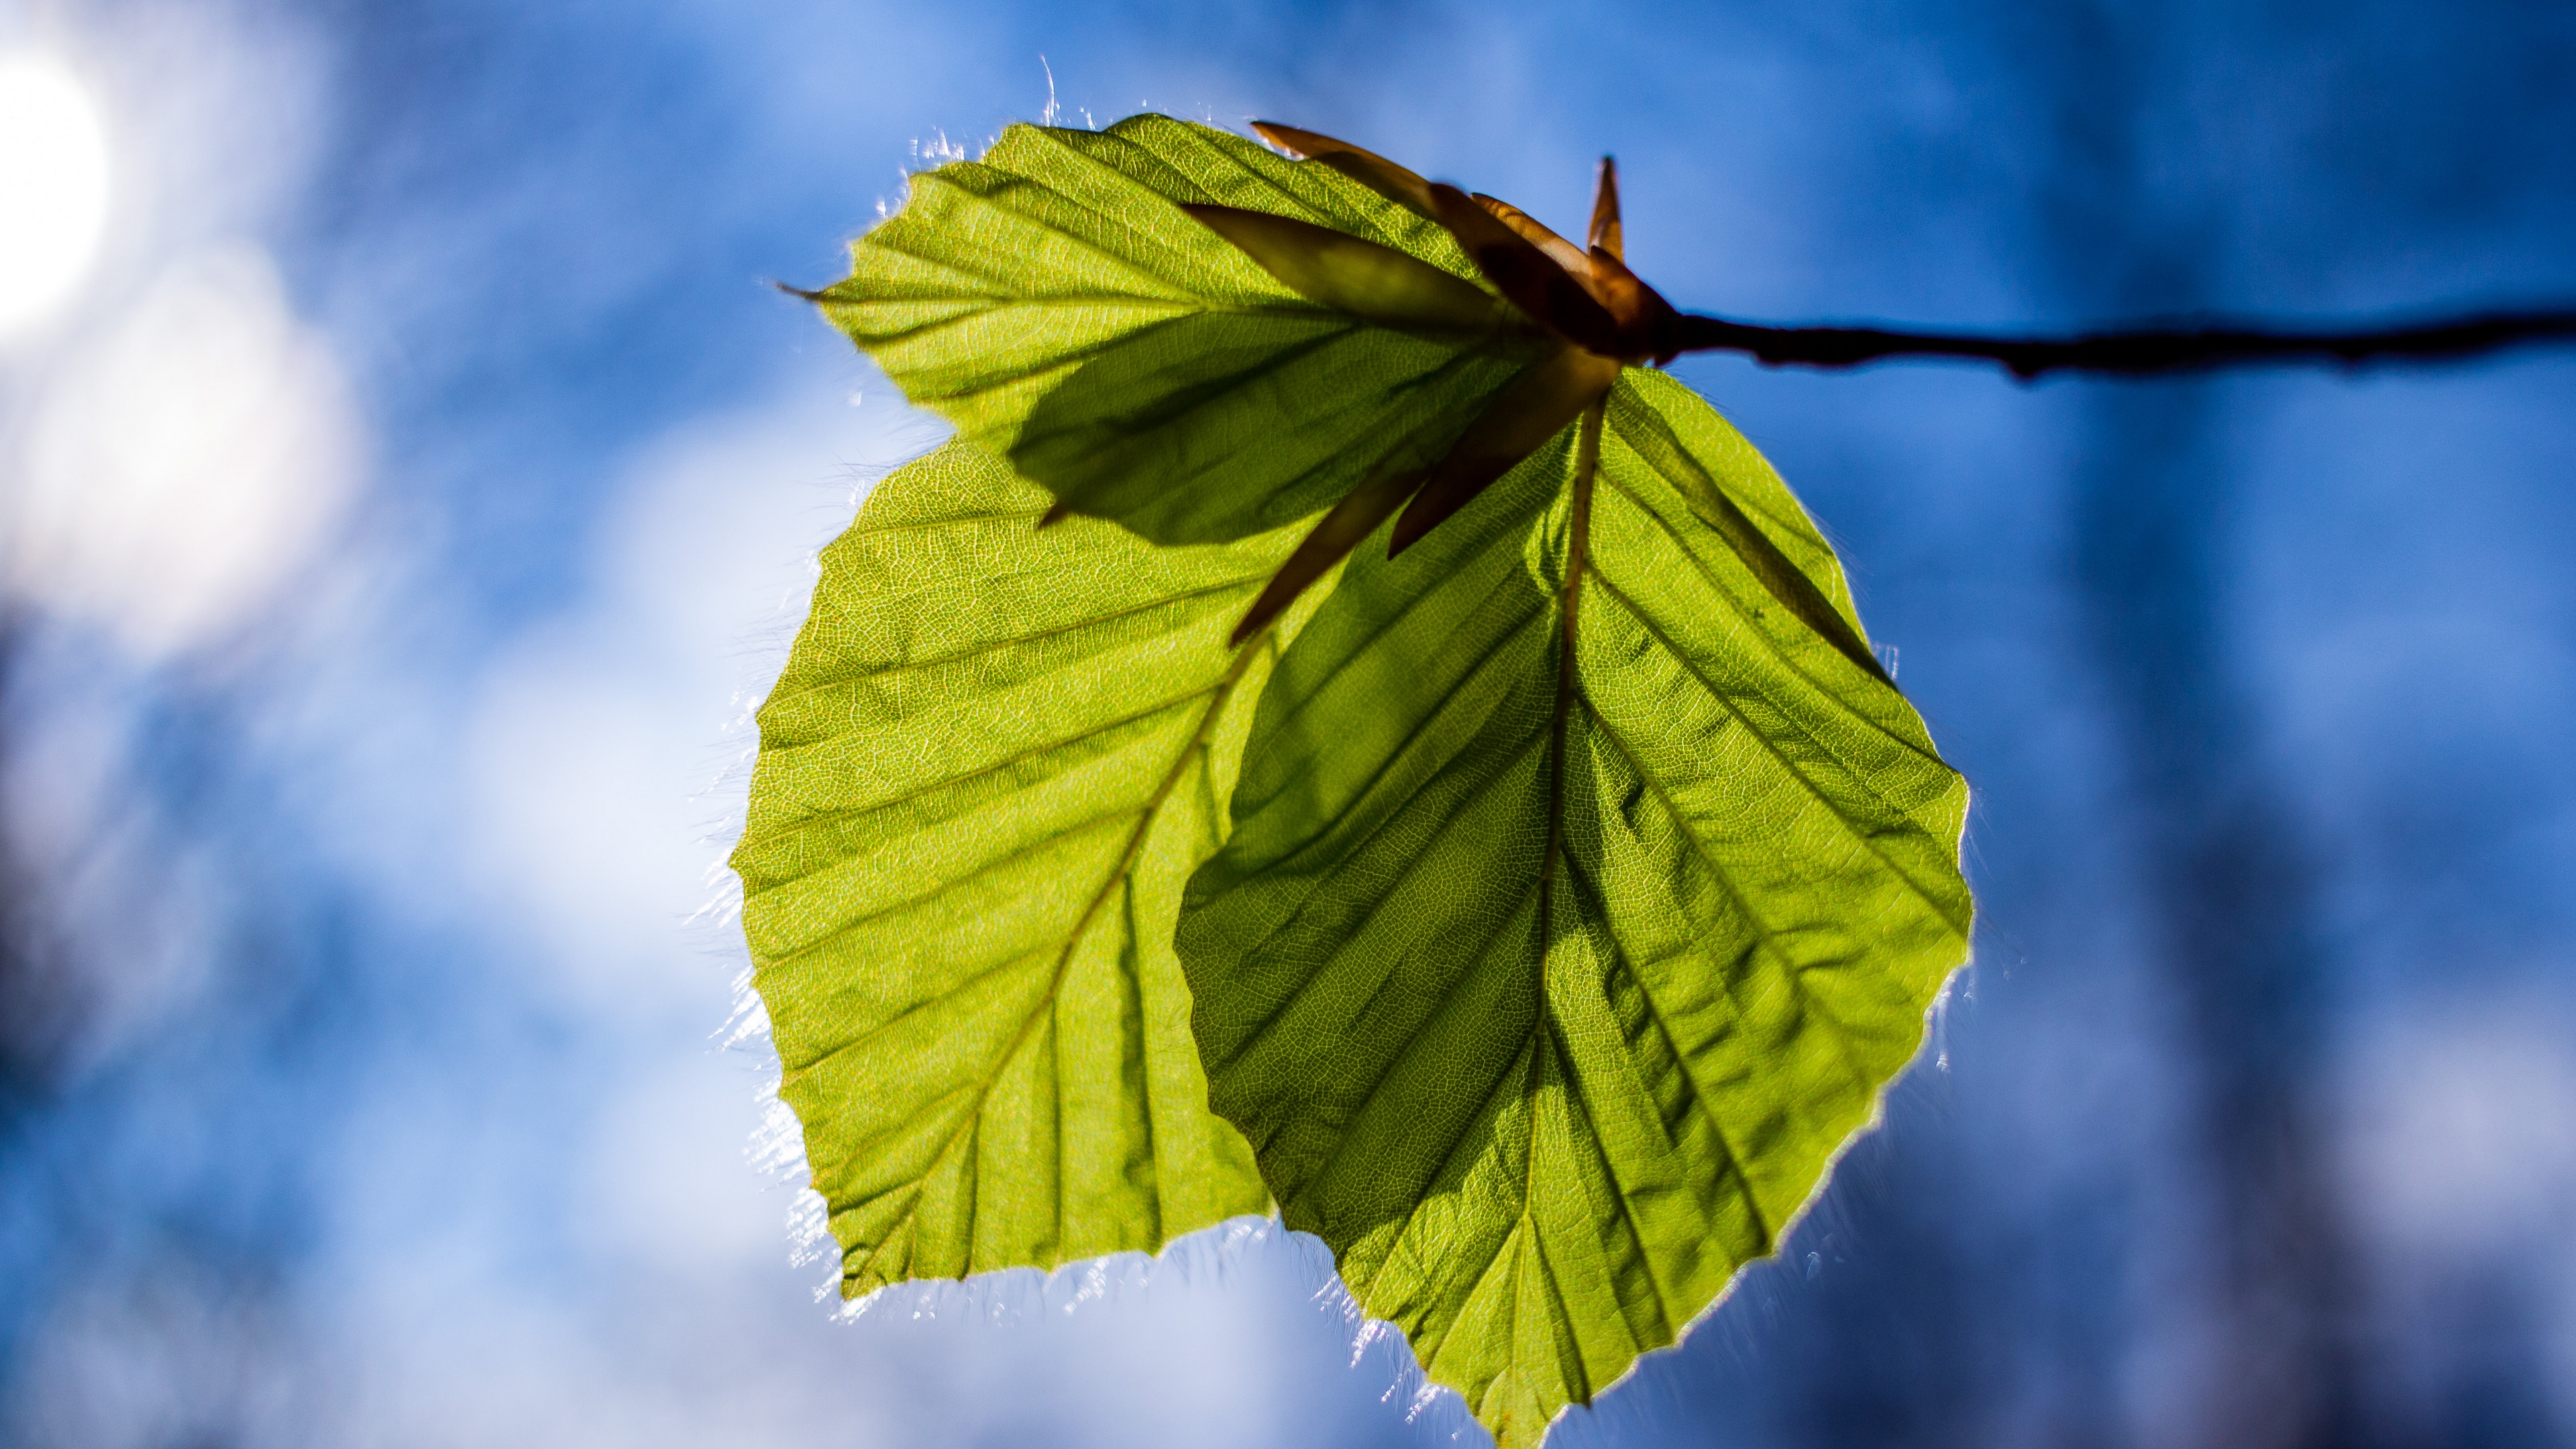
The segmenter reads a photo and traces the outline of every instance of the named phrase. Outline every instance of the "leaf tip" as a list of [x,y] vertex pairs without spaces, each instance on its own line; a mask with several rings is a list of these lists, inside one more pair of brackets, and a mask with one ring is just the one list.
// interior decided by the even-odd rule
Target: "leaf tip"
[[1608,251],[1615,259],[1624,256],[1624,238],[1615,157],[1605,154],[1599,163],[1594,210],[1587,231],[1587,249]]
[[1311,134],[1274,122],[1255,120],[1248,124],[1258,137],[1274,148],[1294,159],[1308,159],[1309,153],[1297,143],[1297,139]]

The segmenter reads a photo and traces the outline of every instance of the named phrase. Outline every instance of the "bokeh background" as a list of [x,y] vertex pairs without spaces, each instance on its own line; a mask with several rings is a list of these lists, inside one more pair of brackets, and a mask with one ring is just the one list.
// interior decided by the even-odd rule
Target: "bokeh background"
[[[1572,223],[1602,150],[1624,166],[1632,259],[1679,304],[1742,318],[2056,330],[2216,312],[2320,323],[2576,301],[2576,6],[2496,0],[1308,4],[628,0],[11,0],[0,15],[0,1045],[0,1441],[13,1446],[1420,1445],[1482,1439],[1337,1292],[1317,1245],[1247,1219],[1142,1258],[897,1295],[836,1319],[757,1030],[719,863],[744,793],[748,713],[781,663],[822,544],[874,478],[939,435],[771,279],[817,284],[916,169],[1048,112],[1079,126],[1150,108],[1228,125],[1261,115],[1339,134]],[[1942,363],[1816,376],[1701,358],[1680,368],[1769,453],[1844,549],[1867,620],[1977,796],[1967,863],[1983,904],[1977,952],[1886,1115],[1788,1245],[1688,1336],[1557,1430],[1561,1446],[2518,1446],[2576,1442],[2576,357],[2536,350],[2435,369],[2036,384]]]

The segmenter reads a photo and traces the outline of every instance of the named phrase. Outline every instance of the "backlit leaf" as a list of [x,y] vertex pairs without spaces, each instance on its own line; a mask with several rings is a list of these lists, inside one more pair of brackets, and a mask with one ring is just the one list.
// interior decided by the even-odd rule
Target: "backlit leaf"
[[1184,879],[1218,844],[1251,704],[1278,655],[1277,631],[1230,651],[1227,632],[1295,539],[1276,532],[1217,547],[1157,548],[1110,524],[1080,518],[1039,530],[1049,497],[988,453],[955,441],[879,483],[849,531],[826,551],[811,615],[760,718],[761,747],[744,838],[735,853],[756,977],[784,1068],[780,1095],[796,1110],[853,1298],[883,1284],[1140,1249],[1268,1202],[1243,1139],[1209,1112],[1170,936]]
[[1142,1245],[1272,1195],[1288,1223],[1327,1240],[1353,1290],[1515,1449],[1701,1315],[1745,1262],[1770,1250],[1917,1046],[1930,1000],[1964,956],[1971,908],[1956,862],[1966,794],[1870,651],[1834,556],[1767,464],[1686,387],[1630,364],[1668,353],[1675,312],[1625,266],[1610,167],[1582,250],[1530,217],[1322,135],[1266,127],[1301,163],[1204,126],[1140,116],[1100,133],[1013,127],[985,157],[916,176],[905,208],[855,245],[853,275],[819,300],[912,398],[955,421],[961,441],[891,481],[836,550],[798,655],[770,706],[743,870],[759,978],[846,1259],[845,1288]]
[[1460,1389],[1507,1449],[1534,1444],[1564,1404],[1586,1401],[1706,1310],[1742,1264],[1771,1250],[1919,1043],[1928,1005],[1965,953],[1971,906],[1956,865],[1967,792],[1866,652],[1833,556],[1765,464],[1705,403],[1662,375],[1629,369],[1609,399],[1595,478],[1583,484],[1572,428],[1395,560],[1366,547],[1285,656],[1260,703],[1232,806],[1235,834],[1191,881],[1178,935],[1215,1108],[1246,1131],[1288,1225],[1323,1236],[1364,1308],[1401,1326],[1434,1379]]
[[[1222,542],[1315,516],[1370,478],[1429,467],[1474,416],[1476,404],[1555,349],[1478,281],[1476,269],[1445,230],[1330,166],[1290,161],[1245,138],[1164,117],[1138,115],[1099,132],[1015,125],[982,157],[913,176],[904,208],[854,244],[852,276],[819,295],[822,307],[904,391],[1052,492],[1070,512],[1114,519],[1160,543]],[[1336,256],[1301,258],[1293,251],[1299,226],[1345,242]],[[1184,206],[1284,218],[1285,226],[1219,213],[1195,218]]]

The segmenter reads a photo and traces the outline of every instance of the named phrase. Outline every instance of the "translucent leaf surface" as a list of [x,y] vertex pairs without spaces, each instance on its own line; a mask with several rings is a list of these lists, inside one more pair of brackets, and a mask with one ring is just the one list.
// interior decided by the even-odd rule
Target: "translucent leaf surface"
[[[914,399],[957,422],[985,512],[916,524],[932,492],[864,514],[764,724],[762,782],[743,862],[756,956],[856,1292],[872,1283],[1141,1245],[1262,1193],[1332,1246],[1351,1289],[1515,1447],[1676,1335],[1781,1234],[1919,1043],[1927,1005],[1964,954],[1971,908],[1956,863],[1966,795],[1872,655],[1831,552],[1765,462],[1687,388],[1619,362],[1656,348],[1584,341],[1567,308],[1607,309],[1600,332],[1658,314],[1614,250],[1584,255],[1520,215],[1304,132],[1301,164],[1209,127],[1139,116],[1101,133],[1013,127],[985,157],[916,176],[904,210],[865,236],[823,306]],[[1322,587],[1360,546],[1295,641],[1246,601]],[[1205,1077],[1169,1070],[1186,1010]],[[1434,215],[1481,237],[1482,273]],[[1252,634],[1241,655],[1224,652],[1227,614]],[[1607,185],[1594,240],[1619,235]],[[849,653],[856,618],[887,644]]]
[[813,1175],[844,1253],[843,1291],[1138,1249],[1268,1202],[1244,1141],[1209,1112],[1171,932],[1185,878],[1218,844],[1251,704],[1278,655],[1277,630],[1230,651],[1226,634],[1295,539],[1278,532],[1212,548],[1156,548],[1114,525],[1077,518],[1040,530],[1050,499],[990,454],[956,442],[886,478],[824,560],[811,615],[760,718],[761,744],[745,835],[735,854],[756,977],[783,1063],[781,1094],[800,1116]]
[[[914,175],[904,207],[854,244],[852,276],[820,295],[825,310],[916,403],[938,412],[1052,492],[1069,511],[1114,519],[1161,543],[1221,542],[1308,517],[1338,501],[1372,472],[1428,467],[1474,416],[1474,405],[1551,349],[1475,281],[1476,270],[1444,229],[1328,166],[1290,161],[1245,138],[1161,116],[1135,116],[1099,132],[1014,125],[982,158]],[[1306,267],[1280,251],[1294,236],[1253,234],[1220,210],[1201,220],[1186,205],[1281,216],[1360,243]],[[1282,280],[1217,227],[1229,228],[1333,305]],[[1400,272],[1414,262],[1433,277],[1407,284]],[[1366,263],[1369,250],[1392,252],[1385,266]]]
[[1967,793],[1867,653],[1832,555],[1767,466],[1705,403],[1662,375],[1629,369],[1608,401],[1596,476],[1583,481],[1571,428],[1398,559],[1366,546],[1284,658],[1260,702],[1233,805],[1234,835],[1191,881],[1178,935],[1216,1109],[1245,1130],[1288,1224],[1323,1236],[1362,1305],[1404,1328],[1433,1378],[1460,1389],[1507,1449],[1535,1443],[1564,1404],[1586,1401],[1704,1311],[1745,1261],[1769,1252],[1919,1043],[1928,1005],[1965,954],[1971,906],[1956,864]]

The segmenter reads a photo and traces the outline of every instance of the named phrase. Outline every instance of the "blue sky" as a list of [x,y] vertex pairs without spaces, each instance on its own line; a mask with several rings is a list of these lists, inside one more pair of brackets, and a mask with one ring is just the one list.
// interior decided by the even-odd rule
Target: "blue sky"
[[[2210,310],[2335,321],[2576,299],[2576,11],[2515,4],[1123,6],[107,0],[0,9],[0,49],[58,59],[97,98],[115,178],[98,253],[56,309],[0,339],[9,600],[0,801],[8,848],[0,1113],[0,1441],[57,1444],[1422,1444],[1481,1440],[1337,1295],[1315,1243],[1246,1221],[1144,1261],[894,1296],[849,1323],[815,1300],[758,1039],[734,1032],[739,949],[718,864],[742,799],[746,724],[800,616],[812,560],[871,480],[939,435],[772,280],[817,284],[915,169],[1046,111],[1076,126],[1150,108],[1230,126],[1259,115],[1336,133],[1562,221],[1581,213],[1597,154],[1621,158],[1633,261],[1678,304],[1730,316],[2051,331]],[[2549,1443],[2576,1439],[2576,572],[2576,356],[2533,351],[2437,370],[2022,385],[1971,367],[1910,364],[1821,377],[1698,358],[1679,369],[1773,458],[1844,552],[1868,624],[1978,797],[1968,857],[1984,924],[1931,1047],[1790,1245],[1683,1343],[1558,1429],[1562,1444]]]

